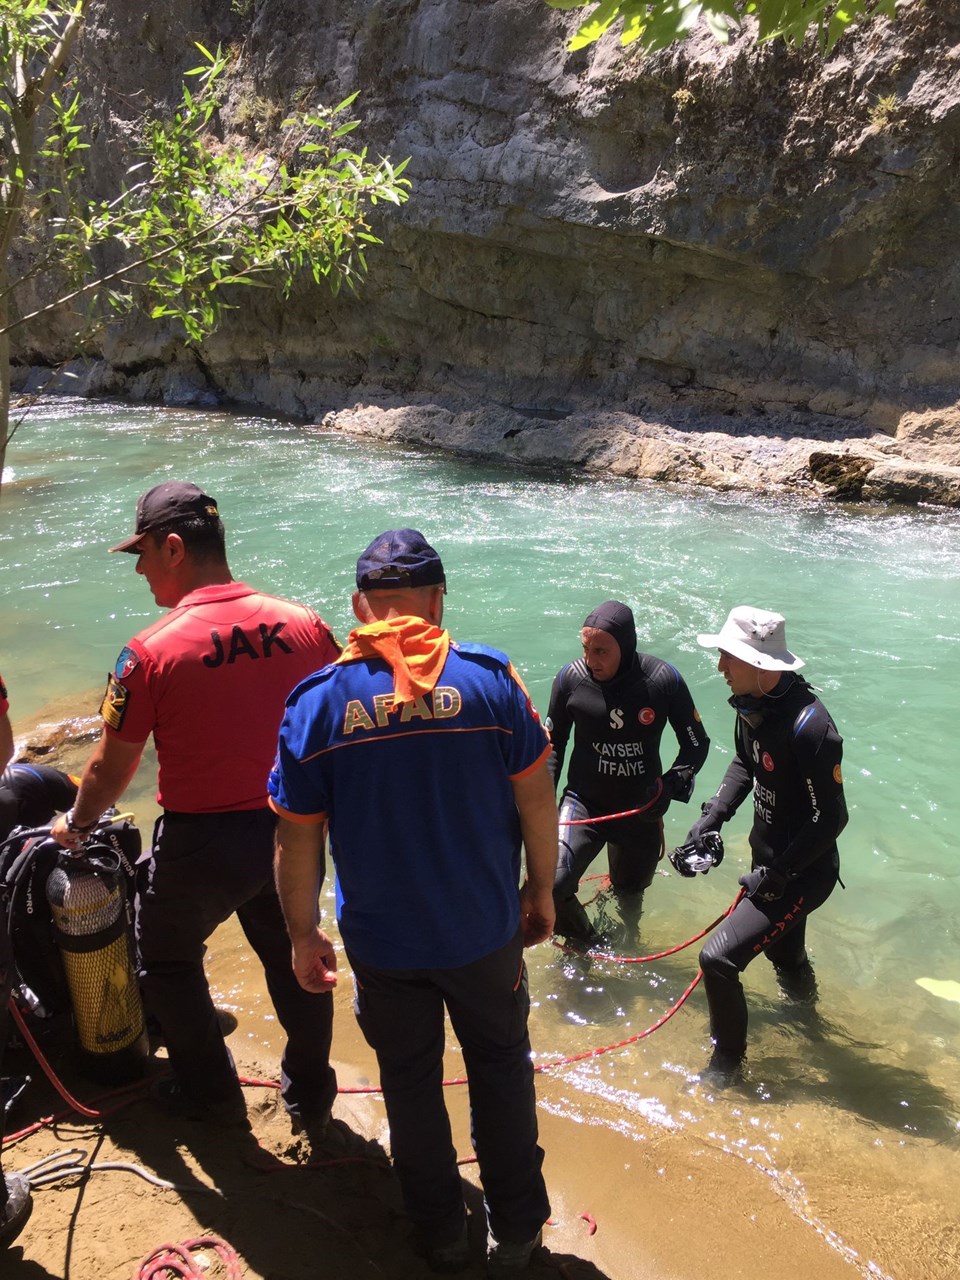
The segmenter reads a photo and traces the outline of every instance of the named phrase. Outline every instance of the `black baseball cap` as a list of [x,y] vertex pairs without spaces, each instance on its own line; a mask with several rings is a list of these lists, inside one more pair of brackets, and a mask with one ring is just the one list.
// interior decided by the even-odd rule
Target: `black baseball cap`
[[365,591],[381,589],[403,589],[445,585],[445,575],[440,557],[419,531],[412,529],[387,530],[374,539],[357,560],[356,581],[358,589]]
[[111,548],[109,552],[132,552],[138,550],[138,545],[145,534],[158,527],[190,519],[199,518],[210,522],[219,521],[219,513],[216,501],[190,482],[168,481],[158,485],[140,496],[136,503],[135,533]]

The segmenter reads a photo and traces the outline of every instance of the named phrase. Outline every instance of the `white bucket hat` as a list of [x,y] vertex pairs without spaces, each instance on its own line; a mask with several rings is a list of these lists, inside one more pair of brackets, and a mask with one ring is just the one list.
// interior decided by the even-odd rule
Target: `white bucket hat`
[[787,648],[785,636],[785,621],[782,615],[750,606],[738,606],[732,609],[718,634],[699,634],[696,641],[703,647],[720,649],[762,670],[781,671],[797,670],[806,664]]

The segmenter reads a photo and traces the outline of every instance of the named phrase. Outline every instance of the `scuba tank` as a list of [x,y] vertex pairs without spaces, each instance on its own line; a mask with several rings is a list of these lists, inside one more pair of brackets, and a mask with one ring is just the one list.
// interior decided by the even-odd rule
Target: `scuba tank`
[[84,1069],[97,1081],[113,1084],[138,1078],[144,1071],[149,1049],[143,1007],[133,966],[120,859],[115,850],[104,844],[91,843],[78,858],[63,851],[47,880],[46,891],[54,932],[67,978]]

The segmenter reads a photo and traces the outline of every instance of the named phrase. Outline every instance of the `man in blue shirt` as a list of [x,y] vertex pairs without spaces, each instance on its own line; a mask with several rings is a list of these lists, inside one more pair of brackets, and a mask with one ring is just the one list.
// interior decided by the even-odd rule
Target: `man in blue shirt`
[[[306,990],[328,990],[336,982],[334,946],[319,926],[318,899],[323,873],[326,829],[337,874],[339,925],[355,981],[358,1022],[378,1058],[394,1161],[407,1209],[428,1262],[435,1270],[456,1271],[469,1266],[464,1200],[441,1086],[445,1007],[460,1042],[470,1085],[472,1129],[488,1211],[487,1272],[493,1276],[526,1269],[550,1210],[542,1175],[527,1021],[529,1005],[522,948],[548,938],[554,923],[552,885],[557,856],[557,814],[547,763],[551,748],[530,699],[506,655],[480,645],[455,643],[441,627],[446,580],[440,558],[417,530],[399,529],[380,534],[358,560],[353,609],[361,625],[351,633],[341,658],[301,683],[289,697],[269,792],[278,816],[277,883],[292,943],[294,970]],[[526,877],[519,891],[521,842],[526,848]]]

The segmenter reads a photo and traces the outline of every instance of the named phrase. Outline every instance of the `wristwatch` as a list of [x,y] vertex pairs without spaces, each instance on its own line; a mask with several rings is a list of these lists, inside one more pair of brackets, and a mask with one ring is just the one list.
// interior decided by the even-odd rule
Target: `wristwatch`
[[64,818],[65,825],[68,831],[74,834],[84,835],[90,833],[98,825],[99,817],[88,824],[81,825],[75,822],[74,817],[74,810],[72,808],[65,813]]

